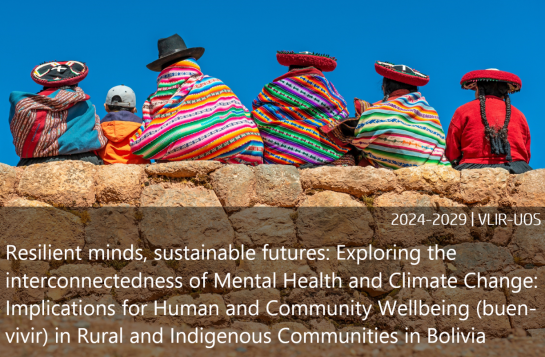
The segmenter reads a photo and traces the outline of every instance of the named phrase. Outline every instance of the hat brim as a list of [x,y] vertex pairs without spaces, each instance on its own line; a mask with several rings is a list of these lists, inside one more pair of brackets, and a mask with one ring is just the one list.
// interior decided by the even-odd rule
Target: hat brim
[[178,58],[189,57],[195,58],[197,60],[201,58],[205,51],[204,47],[193,47],[195,48],[190,48],[183,50],[178,51],[164,57],[158,59],[154,61],[147,65],[147,68],[153,71],[157,72],[161,72],[162,68],[164,64],[172,61]]
[[281,65],[286,66],[290,66],[294,65],[299,66],[312,66],[324,72],[329,72],[333,71],[337,67],[337,63],[334,59],[316,55],[296,54],[277,53],[277,60]]
[[[66,86],[72,86],[76,85],[80,82],[85,79],[88,74],[89,69],[85,63],[77,61],[50,61],[52,62],[47,62],[37,66],[31,71],[31,76],[32,80],[38,84],[45,86],[43,87],[56,88]],[[77,62],[83,65],[83,69],[80,74],[73,77],[64,79],[57,81],[51,81],[43,80],[36,76],[35,73],[36,69],[41,66],[46,65],[53,62],[57,63],[64,64],[71,62]]]
[[468,73],[463,76],[460,83],[463,89],[476,90],[479,81],[493,81],[506,82],[509,86],[509,92],[512,93],[517,92],[521,90],[522,84],[521,79],[516,75],[508,72],[496,70],[476,70]]
[[429,76],[421,77],[417,76],[403,73],[385,67],[375,62],[375,69],[378,74],[389,79],[393,80],[410,85],[417,86],[425,86],[429,81]]

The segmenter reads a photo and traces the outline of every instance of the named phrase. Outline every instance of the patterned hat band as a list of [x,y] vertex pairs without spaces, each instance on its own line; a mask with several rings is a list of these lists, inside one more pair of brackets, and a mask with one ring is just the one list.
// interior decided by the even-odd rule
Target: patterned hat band
[[47,87],[55,87],[72,86],[82,81],[88,75],[88,67],[84,63],[77,61],[52,61],[48,62],[45,62],[35,67],[31,73],[31,78],[37,83]]
[[375,64],[375,71],[382,76],[396,81],[415,86],[422,86],[426,85],[429,81],[429,76],[426,75],[408,66],[404,65],[398,65],[388,62],[377,61]]

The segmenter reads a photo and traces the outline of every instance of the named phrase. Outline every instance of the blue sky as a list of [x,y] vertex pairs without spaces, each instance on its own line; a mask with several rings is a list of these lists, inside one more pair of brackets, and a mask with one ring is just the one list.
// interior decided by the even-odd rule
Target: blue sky
[[532,159],[530,163],[534,168],[545,168],[544,144],[539,135],[544,129],[542,99],[538,96],[541,83],[545,83],[545,71],[540,70],[545,53],[542,18],[545,8],[545,1],[383,1],[256,1],[130,1],[100,0],[60,3],[29,0],[4,2],[2,8],[3,12],[0,62],[3,78],[0,94],[0,112],[5,116],[0,122],[0,162],[14,165],[18,162],[8,124],[9,93],[14,90],[37,92],[41,88],[30,79],[30,72],[35,65],[47,60],[77,60],[86,62],[90,68],[89,75],[80,85],[90,96],[101,117],[105,114],[103,105],[108,89],[120,83],[135,89],[139,109],[147,96],[155,90],[156,73],[148,70],[145,65],[157,58],[157,39],[179,33],[188,46],[205,46],[206,52],[199,62],[204,73],[221,79],[230,86],[249,109],[254,98],[265,84],[285,72],[286,68],[277,63],[275,56],[277,50],[312,51],[329,54],[338,58],[338,68],[327,75],[347,101],[353,115],[353,97],[374,101],[381,99],[381,78],[374,70],[374,61],[379,60],[408,65],[430,76],[430,82],[421,92],[438,112],[446,133],[452,115],[457,107],[473,99],[474,93],[460,89],[459,81],[466,72],[476,69],[496,68],[512,72],[520,76],[523,82],[522,92],[512,95],[512,103],[524,113],[529,123],[532,135]]

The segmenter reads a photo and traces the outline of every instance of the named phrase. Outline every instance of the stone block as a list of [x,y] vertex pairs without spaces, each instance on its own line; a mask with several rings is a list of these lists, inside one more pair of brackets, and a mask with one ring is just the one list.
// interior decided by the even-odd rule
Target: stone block
[[308,323],[313,331],[324,332],[335,332],[336,330],[335,326],[329,321],[325,319],[314,319],[316,320],[312,320]]
[[545,328],[541,329],[530,329],[527,331],[528,333],[531,337],[545,339]]
[[6,252],[7,245],[15,243],[18,249],[33,249],[37,248],[39,244],[51,244],[51,249],[75,249],[79,247],[83,249],[85,243],[84,238],[84,228],[81,217],[77,215],[51,206],[41,202],[19,198],[8,202],[5,207],[0,208],[0,252]]
[[364,195],[371,195],[376,193],[392,191],[396,186],[396,177],[392,171],[385,169],[377,169],[371,166],[365,167],[356,166],[352,167],[322,166],[316,168],[300,170],[301,182],[304,189],[322,189],[345,193],[360,197]]
[[142,193],[141,200],[141,207],[195,207],[197,208],[222,207],[220,202],[214,192],[214,191],[206,189],[202,187],[183,187],[165,188],[160,185],[152,185],[145,188]]
[[[404,254],[398,253],[402,255],[401,264],[404,273],[408,273],[412,276],[425,277],[431,278],[432,277],[441,277],[442,275],[446,275],[446,270],[445,265],[442,259],[434,260],[430,260],[429,257],[428,246],[416,246],[418,247],[408,248],[409,254],[408,260]],[[415,249],[418,249],[420,253],[420,262],[416,265],[416,260],[412,259],[410,251]]]
[[454,289],[450,288],[441,288],[432,293],[432,296],[435,304],[452,304],[458,306],[467,305],[468,318],[461,321],[461,316],[457,314],[443,315],[436,316],[436,326],[439,331],[451,332],[453,328],[457,328],[464,333],[471,332],[473,327],[475,332],[485,332],[487,339],[492,338],[507,337],[511,331],[511,325],[507,316],[499,316],[495,314],[491,316],[485,316],[481,319],[478,315],[476,309],[481,300],[486,300],[487,304],[498,305],[500,308],[507,304],[506,298],[503,292],[498,290],[487,291],[481,288],[470,289],[458,288]]
[[152,249],[159,248],[177,248],[187,246],[191,249],[196,248],[213,248],[227,247],[229,244],[233,244],[235,234],[227,216],[214,192],[201,187],[193,188],[177,188],[165,189],[157,184],[144,188],[141,211],[143,216],[140,224],[141,236],[149,244]]
[[337,250],[336,246],[332,246],[328,247],[323,247],[327,250],[324,253],[326,260],[308,260],[309,266],[318,274],[323,273],[321,274],[326,274],[331,276],[333,273],[337,274],[338,272],[339,261],[337,258]]
[[539,169],[526,172],[526,173],[515,176],[513,183],[514,183],[511,194],[518,207],[545,207],[545,169]]
[[[359,282],[361,277],[368,277],[370,281],[373,277],[379,277],[382,282],[381,287],[373,287],[372,284],[358,287],[360,288],[358,289],[366,292],[373,297],[383,295],[391,292],[395,288],[390,285],[389,280],[391,275],[402,270],[399,261],[395,260],[383,260],[379,261],[371,260],[365,260],[358,265],[357,261],[353,259],[347,259],[349,255],[345,252],[340,256],[346,259],[339,261],[339,274],[342,278],[344,283],[348,284],[351,280]],[[354,250],[364,249],[368,251],[368,247],[363,248],[344,248],[347,249],[356,249]],[[399,279],[393,277],[392,282],[396,283]],[[359,252],[353,253],[357,256]]]
[[[237,276],[250,276],[255,277],[258,273],[260,277],[268,277],[273,278],[273,273],[276,273],[276,287],[280,289],[284,288],[284,274],[288,274],[291,279],[295,273],[297,277],[312,277],[317,275],[309,268],[306,259],[288,260],[281,259],[282,254],[279,248],[269,248],[269,251],[267,260],[264,259],[264,255],[261,249],[257,249],[256,252],[255,260],[241,260],[240,264],[237,270]],[[284,253],[287,259],[289,253],[293,258],[297,255],[300,259],[300,249],[287,248]],[[271,260],[271,257],[275,258],[278,257],[278,260]]]
[[[292,305],[296,304],[309,306],[316,305],[329,306],[329,312],[326,308],[324,315],[321,309],[314,309],[312,314],[296,315],[292,317],[302,320],[322,319],[325,318],[330,319],[342,324],[360,324],[365,321],[365,316],[361,307],[360,310],[361,315],[353,314],[345,314],[346,310],[336,309],[337,306],[344,305],[353,306],[357,303],[368,306],[375,303],[364,294],[357,291],[337,288],[333,289],[308,288],[304,289],[300,288],[295,288],[290,291],[288,296],[285,298],[285,302]],[[370,316],[375,315],[373,308],[370,312]]]
[[509,249],[518,264],[522,265],[531,264],[541,266],[545,265],[545,226],[542,224],[538,226],[532,225],[529,226],[523,225],[516,227],[513,237],[509,245]]
[[[514,288],[506,289],[507,300],[509,304],[524,305],[528,308],[528,315],[523,314],[518,316],[516,315],[511,317],[514,328],[533,329],[545,329],[545,267],[542,267],[534,269],[522,269],[514,271],[508,274],[509,279],[516,277],[523,279],[528,277],[533,279],[533,287],[529,289],[523,287],[520,292],[516,293]],[[534,308],[534,312],[529,310]]]
[[266,204],[271,206],[288,207],[292,207],[296,206],[300,199],[302,194],[302,190],[299,172],[294,166],[284,165],[258,165],[254,170],[256,181],[256,199],[258,203]]
[[[151,276],[155,279],[162,276],[164,279],[171,278],[173,282],[176,274],[168,267],[164,261],[155,261],[150,260],[146,261],[132,261],[118,273],[119,276],[133,278],[142,276],[142,279],[147,276]],[[152,287],[148,286],[144,287],[144,283],[141,288],[132,288],[134,287],[116,289],[116,300],[121,303],[126,299],[131,303],[142,302],[146,302],[156,300],[172,292],[174,289],[165,288],[166,284],[162,288],[156,285]]]
[[97,201],[103,204],[114,203],[129,203],[134,205],[139,203],[140,197],[142,191],[145,175],[144,165],[138,165],[114,164],[101,166],[97,168],[96,180],[97,184],[96,189],[96,195]]
[[177,178],[185,178],[206,175],[222,167],[224,165],[217,161],[203,161],[180,161],[164,163],[156,163],[147,165],[145,170],[148,175],[156,175]]
[[11,304],[16,295],[17,290],[12,288],[7,288],[6,285],[7,279],[11,276],[16,275],[12,268],[12,262],[5,259],[0,259],[0,316],[4,315],[6,314],[5,310],[8,300]]
[[86,252],[90,249],[118,249],[123,250],[138,246],[139,234],[136,218],[136,209],[128,207],[103,207],[101,208],[88,210],[90,219],[85,229]]
[[496,245],[501,246],[507,246],[511,241],[513,237],[514,233],[514,228],[512,223],[508,222],[507,226],[499,226],[493,227],[492,231],[490,235],[487,240],[489,242]]
[[257,332],[262,333],[269,332],[270,330],[268,326],[264,324],[260,323],[245,321],[235,321],[231,326],[231,328],[237,331],[244,332]]
[[461,178],[460,171],[448,167],[437,165],[423,165],[414,167],[404,168],[394,171],[398,183],[404,190],[419,191],[457,197],[459,195]]
[[0,164],[0,205],[9,200],[15,195],[18,181],[18,169],[14,167],[1,163]]
[[235,231],[235,245],[244,245],[251,248],[261,247],[265,244],[276,247],[284,246],[289,247],[297,243],[297,239],[295,225],[292,218],[296,211],[285,208],[262,206],[245,209],[230,216],[229,218]]
[[[497,246],[490,243],[477,242],[473,243],[466,243],[448,246],[442,248],[446,251],[453,248],[456,252],[455,260],[449,262],[450,275],[458,278],[458,284],[464,284],[464,277],[469,273],[480,273],[481,276],[503,276],[516,268],[513,258],[507,248]],[[468,282],[474,283],[476,280],[476,276],[468,278]]]
[[[178,319],[189,326],[196,327],[212,327],[219,328],[228,326],[230,322],[230,318],[227,314],[226,306],[221,296],[217,294],[198,294],[198,297],[194,298],[189,295],[179,295],[169,298],[165,303],[170,306],[171,310],[174,314],[177,310],[180,315],[173,318]],[[198,311],[211,311],[214,313],[203,316]]]
[[500,168],[483,168],[485,169],[465,170],[461,170],[461,184],[460,188],[462,200],[467,204],[473,204],[478,203],[482,204],[499,202],[501,200],[506,198],[508,193],[508,187],[510,176],[508,171]]
[[282,323],[278,323],[271,326],[271,330],[275,332],[279,332],[281,330],[286,328],[290,330],[288,331],[284,330],[283,332],[282,339],[284,340],[288,339],[286,333],[290,333],[290,334],[294,332],[302,333],[309,332],[309,331],[303,324],[294,322],[280,322]]
[[408,225],[399,220],[394,222],[396,215],[398,217],[404,214],[409,219],[417,220],[420,215],[424,215],[425,219],[432,219],[436,208],[432,196],[415,192],[405,191],[400,194],[396,193],[386,193],[374,199],[373,203],[375,223],[376,244],[382,247],[392,246],[405,247],[410,247],[428,243],[431,237],[439,236],[446,230],[443,226],[428,224],[420,224]]
[[373,218],[366,207],[360,202],[354,199],[348,194],[329,191],[324,191],[311,196],[308,196],[298,209],[296,223],[297,225],[298,235],[302,245],[307,248],[315,248],[333,245],[362,246],[371,242],[374,232],[371,226],[373,223]]
[[254,171],[249,167],[245,165],[226,165],[221,168],[210,175],[212,187],[223,206],[227,212],[234,212],[244,208],[253,206],[255,199],[255,189],[256,181]]
[[215,287],[211,280],[215,279],[215,273],[223,282],[228,273],[232,278],[236,272],[236,262],[232,260],[216,260],[209,256],[208,259],[180,261],[175,267],[179,277],[181,275],[184,287],[184,291],[191,290],[189,283],[191,277],[202,277],[205,272],[208,272],[209,282],[206,287],[200,289],[205,293],[223,293],[232,289],[227,288]]
[[33,165],[26,167],[22,174],[18,187],[18,191],[19,195],[34,198],[51,204],[56,206],[71,207],[91,207],[95,201],[95,174],[98,167],[88,162],[78,161],[64,161]]
[[[244,304],[247,307],[254,304],[259,300],[259,305],[258,314],[254,316],[252,315],[235,315],[236,318],[247,320],[257,320],[265,322],[275,321],[279,319],[280,316],[269,315],[266,309],[266,305],[271,301],[275,300],[279,302],[281,301],[280,291],[273,288],[259,288],[252,290],[245,290],[233,291],[223,297],[227,305],[233,305],[236,309],[238,305]],[[271,304],[270,311],[277,314],[279,310],[279,303]]]
[[[22,277],[25,273],[29,277],[36,277],[40,278],[46,276],[50,268],[49,263],[42,261],[32,261],[29,260],[25,261],[19,261],[19,268],[17,274]],[[23,288],[18,291],[19,301],[22,303],[28,304],[33,303],[38,303],[45,299],[45,295],[47,291],[47,288]]]
[[[99,277],[103,278],[112,276],[117,272],[112,268],[107,268],[100,265],[78,264],[65,264],[54,270],[49,271],[51,276],[62,277],[69,279],[72,277],[86,278],[90,278],[91,282],[94,278]],[[100,288],[89,287],[88,283],[83,287],[79,288],[75,286],[71,287],[69,283],[67,288],[63,288],[57,287],[48,289],[47,293],[47,297],[54,301],[69,299],[76,297],[97,294],[109,294],[110,290],[104,287]]]
[[[415,314],[411,314],[401,315],[397,313],[383,315],[377,312],[370,322],[381,330],[393,331],[397,330],[415,332],[425,335],[428,333],[428,329],[436,327],[434,315],[429,314],[425,315]],[[414,304],[414,301],[421,301],[423,304],[432,305],[434,300],[426,290],[418,288],[414,289],[410,288],[402,288],[394,294],[389,295],[381,301],[381,304],[389,303],[391,307],[395,302],[398,306],[401,304]]]
[[[73,316],[79,316],[79,305],[91,305],[95,307],[95,313],[90,316],[97,317],[104,317],[104,315],[98,313],[103,311],[100,306],[106,305],[107,306],[111,305],[115,315],[116,320],[134,321],[134,319],[131,315],[127,314],[126,317],[123,313],[123,309],[121,305],[109,294],[105,295],[92,295],[83,297],[75,298],[66,303],[72,306],[74,303],[76,307],[72,309]],[[106,318],[112,318],[110,315]]]

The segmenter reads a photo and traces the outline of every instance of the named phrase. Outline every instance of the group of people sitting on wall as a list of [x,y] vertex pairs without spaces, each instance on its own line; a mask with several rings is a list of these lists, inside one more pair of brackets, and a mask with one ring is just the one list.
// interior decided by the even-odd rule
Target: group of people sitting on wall
[[89,98],[78,85],[88,74],[89,68],[82,62],[74,61],[44,63],[34,68],[31,74],[32,79],[44,87],[39,93],[13,92],[11,96],[10,126],[17,154],[21,159],[18,166],[61,160],[81,160],[97,164],[137,164],[189,160],[214,160],[230,164],[274,164],[293,165],[302,168],[324,165],[373,166],[379,168],[396,169],[429,164],[451,166],[459,170],[489,167],[500,167],[517,174],[530,171],[530,131],[524,115],[511,104],[509,94],[521,90],[521,79],[516,75],[494,69],[471,71],[461,79],[461,88],[475,90],[476,99],[458,108],[445,135],[437,113],[418,90],[429,82],[429,77],[407,66],[377,61],[375,65],[376,72],[383,77],[383,99],[374,103],[354,99],[356,117],[349,117],[347,103],[323,73],[336,69],[336,59],[325,55],[306,52],[297,53],[281,51],[277,53],[278,63],[288,67],[288,72],[266,85],[253,102],[250,113],[230,88],[220,80],[203,74],[197,62],[204,52],[203,47],[187,48],[180,35],[158,40],[159,58],[146,67],[158,73],[157,90],[144,102],[142,119],[137,114],[135,93],[128,86],[116,86],[109,91],[104,106],[108,114],[100,120]]

